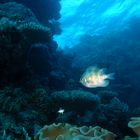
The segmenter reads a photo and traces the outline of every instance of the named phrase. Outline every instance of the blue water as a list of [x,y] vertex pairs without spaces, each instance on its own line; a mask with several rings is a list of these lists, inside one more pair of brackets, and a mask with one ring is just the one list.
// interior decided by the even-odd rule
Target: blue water
[[72,1],[66,0],[62,0],[61,3],[62,8],[61,9],[60,14],[61,12],[61,17],[59,21],[60,21],[61,25],[63,31],[61,35],[55,37],[55,38],[59,45],[59,47],[64,48],[65,46],[72,47],[78,43],[81,36],[85,34],[94,35],[105,34],[108,32],[120,31],[126,29],[124,28],[128,28],[129,20],[130,22],[131,18],[135,16],[138,17],[140,16],[140,1],[136,0],[109,0],[105,1],[101,0],[93,0],[95,1],[87,0],[70,0]]
[[80,67],[84,69],[88,67],[93,65],[97,65],[101,67],[106,67],[115,72],[116,72],[116,83],[125,86],[129,86],[133,87],[131,95],[127,89],[123,91],[124,93],[119,95],[121,98],[133,106],[139,106],[139,99],[135,97],[140,95],[139,94],[140,89],[139,87],[140,71],[139,73],[140,65],[140,59],[139,54],[140,48],[139,44],[140,36],[140,1],[136,0],[107,0],[109,1],[97,0],[93,1],[89,0],[75,0],[71,1],[67,0],[62,0],[61,3],[61,12],[60,10],[61,17],[58,21],[61,23],[62,33],[59,35],[54,36],[54,38],[57,42],[59,47],[68,53],[75,52],[76,56],[73,62],[73,67]]

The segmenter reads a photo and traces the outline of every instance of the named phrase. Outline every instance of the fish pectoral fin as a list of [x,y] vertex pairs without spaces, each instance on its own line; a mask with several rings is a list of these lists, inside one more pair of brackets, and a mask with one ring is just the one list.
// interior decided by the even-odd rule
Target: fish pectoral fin
[[104,80],[104,81],[101,85],[101,87],[105,87],[109,85],[109,81],[108,80]]

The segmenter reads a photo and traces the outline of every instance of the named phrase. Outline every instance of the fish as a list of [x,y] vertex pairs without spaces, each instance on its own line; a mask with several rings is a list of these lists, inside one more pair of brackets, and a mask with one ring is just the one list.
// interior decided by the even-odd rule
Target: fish
[[63,115],[65,110],[61,108],[58,110],[59,115],[60,114]]
[[106,74],[106,70],[105,68],[101,69],[99,69],[99,68],[95,66],[90,66],[92,67],[87,68],[85,72],[83,74],[80,79],[80,83],[84,86],[90,88],[105,87],[107,87],[108,86],[110,82],[109,80],[113,80],[115,79],[114,77],[115,73]]

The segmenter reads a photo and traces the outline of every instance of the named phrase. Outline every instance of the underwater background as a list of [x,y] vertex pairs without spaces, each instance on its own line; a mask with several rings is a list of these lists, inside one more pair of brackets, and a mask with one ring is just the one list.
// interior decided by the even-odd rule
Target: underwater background
[[[139,140],[140,138],[140,46],[140,1],[136,0],[44,0],[35,1],[29,0],[0,0],[0,140],[83,140]],[[110,81],[109,85],[104,87],[89,88],[83,85],[79,82],[83,74],[90,66],[105,70],[107,74],[114,73],[114,79]]]

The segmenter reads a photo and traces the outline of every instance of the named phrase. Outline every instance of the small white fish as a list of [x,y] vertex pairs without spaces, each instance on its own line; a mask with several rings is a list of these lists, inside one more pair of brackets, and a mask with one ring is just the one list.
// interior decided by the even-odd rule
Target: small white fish
[[65,110],[61,108],[58,110],[59,115],[60,114],[63,115]]
[[109,74],[105,74],[105,69],[100,69],[96,67],[89,67],[84,73],[81,78],[80,81],[80,83],[86,87],[90,88],[105,87],[109,85],[109,79],[112,79],[113,81],[114,77],[114,73]]

